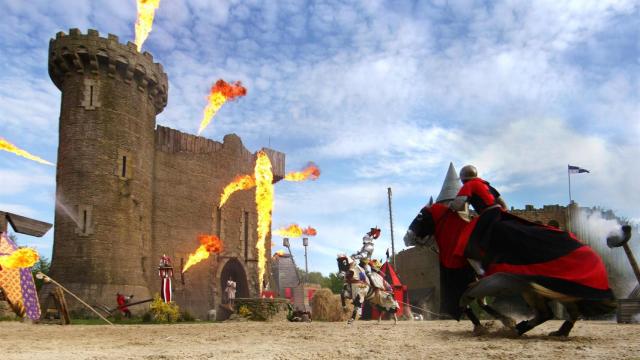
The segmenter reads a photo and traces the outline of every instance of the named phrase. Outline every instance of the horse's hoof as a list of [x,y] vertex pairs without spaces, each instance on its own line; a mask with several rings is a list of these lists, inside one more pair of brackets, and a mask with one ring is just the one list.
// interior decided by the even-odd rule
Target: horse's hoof
[[524,320],[525,321],[522,321],[515,326],[515,331],[516,331],[518,336],[520,336],[532,329],[528,321]]
[[548,336],[553,337],[568,337],[568,333],[567,333],[560,331],[554,331],[550,333],[549,332]]
[[514,330],[516,329],[516,324],[514,320],[510,318],[505,318],[507,319],[502,319],[500,320],[504,327]]
[[482,336],[488,334],[488,331],[484,326],[480,325],[476,325],[475,327],[474,325],[473,334],[475,336]]

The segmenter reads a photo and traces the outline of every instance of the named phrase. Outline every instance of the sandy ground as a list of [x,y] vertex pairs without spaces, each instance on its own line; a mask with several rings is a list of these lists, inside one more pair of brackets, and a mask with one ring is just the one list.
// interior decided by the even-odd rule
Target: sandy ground
[[485,359],[640,359],[640,325],[624,325],[611,322],[579,322],[568,339],[549,338],[545,334],[558,328],[561,321],[552,321],[519,338],[512,338],[495,322],[489,335],[477,337],[471,334],[469,321],[421,321],[401,322],[395,327],[389,321],[378,325],[374,322],[361,321],[351,326],[341,323],[284,323],[234,322],[161,325],[75,325],[71,326],[49,325],[32,325],[13,322],[0,322],[0,359],[246,359]]

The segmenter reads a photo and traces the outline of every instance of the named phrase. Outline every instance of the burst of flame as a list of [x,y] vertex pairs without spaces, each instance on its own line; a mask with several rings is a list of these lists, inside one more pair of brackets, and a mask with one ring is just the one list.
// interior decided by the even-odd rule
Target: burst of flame
[[0,256],[0,267],[9,269],[26,268],[32,267],[39,260],[39,256],[36,250],[31,248],[19,248],[13,252],[8,255],[4,256]]
[[206,127],[207,127],[213,117],[227,100],[232,100],[238,97],[245,96],[247,92],[246,88],[242,86],[241,82],[239,81],[230,84],[221,79],[219,79],[212,87],[208,99],[208,103],[204,110],[203,117],[198,132],[199,136]]
[[138,51],[141,51],[142,46],[151,31],[155,12],[159,7],[160,0],[137,0],[137,19],[135,25],[135,43],[137,46]]
[[317,234],[317,230],[314,228],[310,226],[308,226],[308,227],[302,230],[302,232],[304,235],[311,236],[316,236]]
[[283,256],[285,255],[285,251],[283,250],[279,250],[275,252],[274,256]]
[[286,174],[284,179],[288,181],[295,181],[293,182],[303,181],[308,179],[315,180],[320,176],[320,170],[313,162],[309,162],[306,167],[302,170],[297,172],[293,172]]
[[195,252],[189,255],[189,257],[182,271],[184,273],[192,266],[208,258],[211,253],[220,253],[223,249],[223,243],[217,236],[213,235],[199,235],[198,239],[201,244]]
[[274,201],[274,195],[272,166],[269,158],[263,150],[258,152],[256,162],[254,173],[256,184],[256,203],[258,216],[257,225],[258,241],[257,239],[256,248],[258,252],[258,283],[260,287],[260,292],[262,292],[262,287],[266,264],[266,238],[270,230],[271,224],[271,217]]
[[254,177],[250,175],[239,175],[230,183],[225,187],[221,196],[220,203],[219,207],[221,208],[232,194],[237,191],[250,189],[256,186],[256,183]]
[[273,232],[279,236],[293,238],[301,237],[303,233],[303,229],[298,225],[296,224],[292,224],[287,227],[281,228]]
[[55,164],[45,160],[17,147],[11,143],[4,139],[0,137],[0,149],[5,151],[10,152],[23,157],[40,163],[48,165],[55,166]]
[[274,233],[280,236],[284,237],[295,238],[303,236],[301,235],[312,236],[317,236],[317,230],[310,226],[306,228],[302,228],[296,224],[292,224],[287,227],[284,227],[274,231]]

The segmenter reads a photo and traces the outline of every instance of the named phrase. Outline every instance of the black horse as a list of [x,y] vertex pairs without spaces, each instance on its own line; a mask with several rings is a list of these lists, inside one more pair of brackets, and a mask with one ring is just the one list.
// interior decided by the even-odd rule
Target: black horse
[[[607,274],[601,259],[591,248],[578,241],[573,234],[530,222],[505,212],[501,219],[493,225],[491,236],[482,238],[482,242],[475,242],[470,236],[474,229],[465,221],[458,221],[459,215],[440,204],[425,207],[410,225],[404,242],[417,243],[432,235],[439,241],[454,244],[453,253],[481,264],[479,268],[485,276],[473,284],[461,295],[460,306],[465,307],[475,300],[490,296],[520,295],[535,312],[535,316],[516,325],[518,336],[553,317],[549,304],[551,299],[564,304],[570,318],[557,330],[548,335],[567,337],[580,315],[593,316],[611,312],[615,307],[615,299],[608,285]],[[444,236],[448,239],[437,239]]]
[[[435,204],[431,207],[437,215],[435,221],[431,211],[421,212],[412,223],[404,239],[405,245],[410,246],[416,245],[429,247],[433,247],[434,240],[437,244],[437,251],[440,261],[440,267],[441,301],[440,312],[456,320],[459,320],[464,313],[474,326],[474,333],[483,335],[486,331],[468,303],[461,307],[459,304],[463,294],[477,279],[477,274],[464,257],[454,255],[455,241],[459,234],[459,230],[467,223],[456,212],[449,211],[447,207],[441,204]],[[509,317],[502,314],[487,304],[482,296],[476,300],[479,307],[496,319],[500,320],[505,327],[515,330],[515,321]],[[436,221],[438,222],[438,230],[435,229]]]

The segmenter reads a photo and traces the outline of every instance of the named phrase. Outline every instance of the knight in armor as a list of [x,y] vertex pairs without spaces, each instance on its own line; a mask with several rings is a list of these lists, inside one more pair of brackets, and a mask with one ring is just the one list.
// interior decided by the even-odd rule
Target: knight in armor
[[382,264],[379,260],[375,259],[370,262],[371,272],[369,276],[373,292],[373,296],[371,303],[376,305],[380,311],[383,311],[393,313],[395,322],[397,322],[397,317],[396,313],[399,308],[399,304],[395,299],[393,293],[393,288],[386,280],[383,273],[381,271]]
[[381,232],[380,228],[374,227],[376,228],[371,228],[369,232],[363,237],[363,244],[360,250],[353,254],[352,257],[354,259],[359,260],[360,264],[365,270],[368,273],[370,273],[370,268],[368,264],[371,259],[372,254],[374,250],[374,241],[380,236]]

